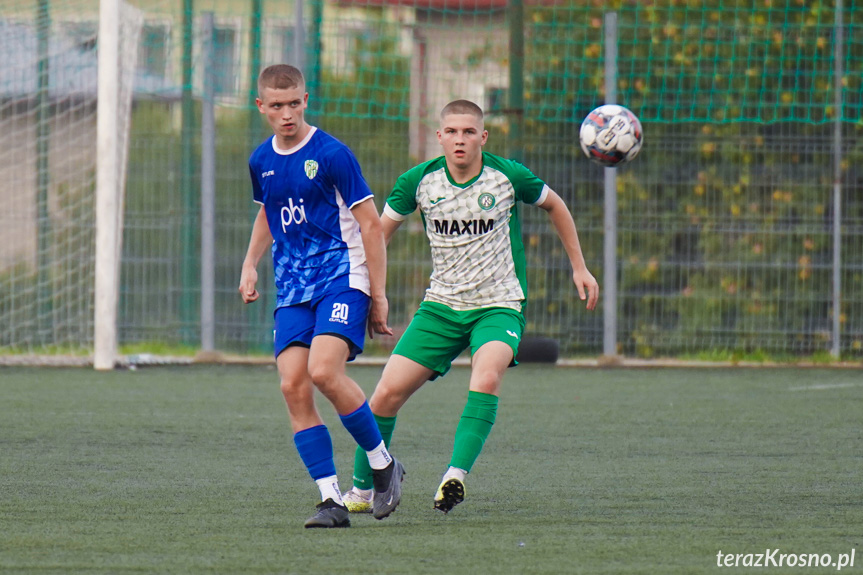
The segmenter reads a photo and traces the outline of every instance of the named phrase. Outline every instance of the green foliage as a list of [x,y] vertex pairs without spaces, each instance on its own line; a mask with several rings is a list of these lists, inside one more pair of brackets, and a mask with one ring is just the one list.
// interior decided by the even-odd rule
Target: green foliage
[[[756,7],[747,2],[590,3],[531,7],[527,22],[525,134],[526,162],[573,206],[589,266],[600,279],[607,273],[600,266],[601,240],[601,178],[577,149],[578,126],[588,111],[604,100],[603,14],[610,9],[618,13],[618,100],[636,112],[644,124],[645,148],[632,165],[618,170],[621,352],[646,357],[681,353],[695,345],[747,350],[768,349],[812,355],[830,345],[830,283],[832,200],[829,190],[831,157],[829,122],[835,120],[833,72],[833,5],[801,0],[781,10],[768,4]],[[539,233],[532,234],[534,264],[543,267],[531,277],[532,301],[527,314],[533,326],[561,326],[566,351],[579,353],[585,335],[597,327],[560,288],[568,281],[566,272],[553,277],[547,268],[567,267],[555,250],[555,237]],[[854,35],[846,35],[843,120],[848,159],[843,172],[852,189],[860,177],[851,167],[860,164],[862,45]],[[846,261],[860,256],[861,239],[855,232],[842,242]],[[850,190],[845,214],[850,222],[860,221],[861,207]],[[860,29],[861,12],[846,6],[845,24]],[[561,324],[559,316],[577,320]],[[861,308],[846,297],[847,305]]]
[[352,74],[324,70],[320,93],[310,97],[322,104],[312,106],[312,121],[348,144],[357,157],[380,206],[390,191],[397,175],[411,167],[408,148],[405,143],[408,139],[410,88],[410,59],[397,53],[398,30],[393,30],[384,23],[377,23],[368,37],[358,39],[356,50],[350,55]]
[[[815,126],[789,125],[781,131],[792,134],[781,149],[775,145],[780,141],[768,125],[702,125],[687,152],[670,155],[662,187],[647,189],[637,182],[626,181],[618,190],[623,268],[624,314],[633,330],[634,346],[623,348],[649,358],[658,352],[676,354],[693,341],[712,341],[716,346],[747,350],[764,348],[810,354],[829,347],[831,320],[830,296],[832,252],[831,197],[824,194],[824,180],[809,180],[829,158],[822,148],[787,143],[819,141],[824,131]],[[663,147],[662,137],[681,137],[663,126],[656,126],[656,147]],[[848,258],[859,257],[859,240],[849,238]]]
[[[799,0],[781,5],[735,1],[633,3],[617,1],[531,5],[525,9],[525,104],[522,142],[511,140],[511,115],[490,115],[488,151],[508,155],[517,144],[526,164],[563,197],[573,212],[588,265],[600,282],[612,271],[619,280],[619,352],[644,358],[702,352],[818,357],[830,344],[832,321],[832,123],[837,116],[833,78],[833,3]],[[170,104],[142,103],[136,105],[130,162],[121,315],[122,340],[131,343],[161,338],[174,344],[190,343],[181,333],[197,329],[181,312],[178,293],[199,288],[183,285],[183,245],[190,226],[197,230],[199,220],[183,203],[178,110]],[[380,208],[397,176],[410,167],[411,57],[404,48],[404,30],[381,8],[369,8],[350,51],[324,63],[310,99],[309,120],[347,143],[357,156]],[[260,265],[263,301],[253,306],[239,306],[235,288],[255,208],[251,202],[246,166],[248,155],[268,134],[251,102],[238,108],[219,106],[217,120],[217,303],[220,347],[261,353],[269,348],[272,294],[269,265]],[[602,170],[585,160],[578,145],[578,128],[586,112],[604,101],[603,14],[611,8],[617,12],[620,32],[618,100],[641,116],[646,145],[632,164],[618,169],[618,270],[603,270]],[[523,217],[529,272],[528,333],[560,338],[564,356],[596,354],[602,340],[602,310],[586,313],[571,284],[569,263],[543,211],[525,207]],[[842,279],[845,287],[863,284],[860,186],[863,161],[863,44],[860,40],[863,12],[855,1],[846,7],[846,49],[842,82],[845,194]],[[390,314],[396,324],[406,323],[423,294],[430,270],[427,245],[418,218],[407,223],[389,249]],[[863,299],[846,287],[840,313],[845,355],[863,355]],[[507,68],[506,51],[485,43],[463,55],[466,73],[479,82],[485,64]],[[336,45],[328,35],[323,48]]]
[[[713,0],[709,2],[685,3],[668,1],[644,3],[604,2],[591,5],[541,6],[531,9],[528,58],[530,107],[540,119],[560,121],[580,120],[583,104],[604,101],[603,13],[612,9],[618,13],[620,82],[618,101],[625,102],[648,122],[700,121],[709,122],[748,121],[768,122],[789,121],[828,123],[837,117],[834,107],[833,44],[834,7],[820,0],[799,0],[781,9],[768,3],[759,7],[743,1]],[[863,75],[863,45],[851,33],[847,36],[842,90],[845,104],[841,118],[849,122],[860,122],[863,105],[860,88]],[[852,5],[845,8],[845,23],[859,27],[863,22],[861,12]]]

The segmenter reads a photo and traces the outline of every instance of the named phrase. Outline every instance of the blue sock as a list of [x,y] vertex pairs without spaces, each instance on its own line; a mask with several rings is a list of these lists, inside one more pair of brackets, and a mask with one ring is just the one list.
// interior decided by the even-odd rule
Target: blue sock
[[349,414],[339,416],[344,426],[354,438],[359,446],[365,451],[371,451],[378,447],[383,440],[373,414],[367,402],[364,402],[358,409]]
[[333,447],[331,437],[325,425],[320,425],[297,432],[294,436],[294,441],[300,456],[311,476],[315,480],[336,475]]

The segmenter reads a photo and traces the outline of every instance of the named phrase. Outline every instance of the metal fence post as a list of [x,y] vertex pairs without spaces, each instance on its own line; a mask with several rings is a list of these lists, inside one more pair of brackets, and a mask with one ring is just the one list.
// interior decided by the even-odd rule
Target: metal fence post
[[[616,168],[604,168],[604,271],[602,285],[603,295],[603,356],[612,357],[617,356],[617,254],[617,179]],[[605,85],[605,104],[617,103],[617,42],[618,38],[617,21],[617,13],[609,12],[604,15],[605,45],[604,57]]]
[[843,7],[842,0],[837,0],[835,11],[834,73],[835,120],[834,137],[834,172],[833,195],[834,212],[833,223],[833,286],[832,302],[833,310],[832,340],[831,355],[837,358],[841,355],[841,311],[842,307],[841,288],[841,279],[842,261],[841,257],[842,191],[842,165],[843,155],[842,151],[843,91],[843,56],[844,52],[843,13]]
[[213,44],[214,16],[212,12],[202,14],[202,60],[204,71],[202,106],[201,157],[201,347],[204,352],[214,351],[215,343],[215,210],[216,197],[215,192],[216,181],[215,172],[216,148],[215,105],[214,48]]

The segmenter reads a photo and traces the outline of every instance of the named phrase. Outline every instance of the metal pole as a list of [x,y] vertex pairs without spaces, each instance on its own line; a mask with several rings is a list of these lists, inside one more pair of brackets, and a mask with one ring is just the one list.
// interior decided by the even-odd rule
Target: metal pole
[[[257,79],[262,69],[262,36],[263,0],[251,0],[250,4],[251,10],[249,46],[250,51],[249,56],[251,64],[249,72],[249,84],[248,149],[253,150],[267,138],[267,131],[262,129],[261,115],[255,103],[258,93]],[[268,326],[264,333],[269,333],[272,328],[273,311],[275,307],[276,298],[272,276],[272,265],[263,266],[259,272],[258,289],[261,294],[260,305],[252,306],[246,306],[246,313],[250,320],[248,325],[252,327],[263,325]],[[258,212],[259,206],[249,201],[249,230]],[[262,346],[262,350],[268,347]]]
[[[308,70],[304,70],[307,88],[311,95],[313,93],[318,101],[322,101],[325,96],[322,92],[321,71],[320,55],[323,49],[321,36],[321,31],[323,23],[323,0],[310,0],[311,13],[310,24],[310,38],[305,53],[305,59]],[[313,114],[314,110],[307,110],[307,115]]]
[[[604,295],[603,310],[604,329],[603,334],[603,355],[607,357],[617,356],[617,311],[618,307],[617,280],[617,181],[615,168],[604,168],[604,269],[602,290]],[[606,104],[615,104],[617,97],[617,44],[618,36],[616,12],[609,12],[604,15],[605,43],[605,54],[604,63]]]
[[194,291],[198,283],[195,266],[196,246],[196,232],[194,226],[194,215],[198,210],[197,204],[198,194],[194,179],[195,168],[194,161],[195,108],[193,90],[193,34],[194,6],[193,0],[184,0],[183,7],[182,100],[182,118],[180,159],[181,163],[180,172],[182,211],[180,237],[181,241],[181,288],[179,308],[181,342],[192,343],[192,331],[195,321]]
[[305,46],[305,29],[303,9],[303,0],[295,0],[295,25],[294,42],[295,66],[306,73],[305,67],[306,63]]
[[251,13],[249,47],[250,70],[249,79],[249,104],[252,105],[250,111],[250,121],[249,125],[251,141],[255,143],[259,136],[259,132],[260,120],[257,108],[253,105],[258,94],[257,80],[261,70],[262,13],[262,0],[252,0],[251,5]]
[[216,132],[215,124],[214,61],[213,45],[214,15],[211,11],[202,15],[202,58],[204,69],[204,86],[202,102],[201,187],[201,347],[204,352],[214,351],[215,339],[215,209],[216,196],[215,192],[216,180],[215,174],[216,154],[215,146]]
[[48,202],[50,178],[49,151],[50,131],[49,127],[50,117],[49,109],[50,105],[49,86],[50,64],[49,40],[50,36],[50,13],[48,0],[39,0],[38,7],[37,33],[38,41],[38,78],[36,132],[37,223],[38,245],[37,258],[38,280],[38,313],[36,341],[43,345],[52,343],[52,282],[50,248],[51,243],[50,238],[51,229]]
[[523,145],[522,138],[524,111],[524,11],[522,0],[510,0],[508,13],[509,21],[509,55],[510,59],[509,74],[509,108],[508,113],[510,120],[509,146],[508,156],[519,162],[523,161]]
[[259,144],[258,140],[262,139],[260,115],[255,103],[258,96],[258,77],[261,71],[261,38],[262,0],[252,0],[251,5],[250,33],[249,42],[249,59],[250,63],[249,74],[248,102],[250,106],[248,127],[249,143],[251,148]]
[[842,80],[843,76],[844,35],[843,26],[843,0],[837,0],[835,11],[834,80],[835,115],[834,130],[834,173],[833,196],[834,209],[833,228],[833,292],[832,296],[833,316],[833,326],[831,356],[838,358],[841,353],[841,312],[842,308],[841,291],[841,272],[842,268],[841,251],[842,195],[842,166],[843,154],[842,150],[843,90]]

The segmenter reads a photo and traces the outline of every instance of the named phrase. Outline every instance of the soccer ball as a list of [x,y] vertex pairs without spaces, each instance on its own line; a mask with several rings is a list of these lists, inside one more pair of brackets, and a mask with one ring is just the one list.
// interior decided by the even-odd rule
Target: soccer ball
[[643,137],[642,127],[638,118],[628,108],[618,105],[609,104],[598,107],[589,113],[582,123],[580,130],[580,145],[586,156],[593,161],[608,167],[613,167],[632,160],[641,149]]

